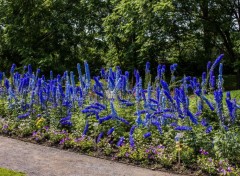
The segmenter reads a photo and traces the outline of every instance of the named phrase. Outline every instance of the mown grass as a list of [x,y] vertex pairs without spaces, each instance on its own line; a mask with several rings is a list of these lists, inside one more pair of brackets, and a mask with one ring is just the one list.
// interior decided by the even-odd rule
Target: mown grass
[[[240,100],[240,90],[233,90],[228,92],[232,93],[231,94],[231,97],[232,99],[236,99],[237,101]],[[211,100],[215,99],[214,98],[213,94],[209,94],[211,95],[207,95],[207,99],[208,98]],[[226,92],[224,92],[223,94],[223,98],[225,101],[226,96]]]
[[0,168],[0,176],[25,176],[27,175],[21,172],[18,172],[3,168]]

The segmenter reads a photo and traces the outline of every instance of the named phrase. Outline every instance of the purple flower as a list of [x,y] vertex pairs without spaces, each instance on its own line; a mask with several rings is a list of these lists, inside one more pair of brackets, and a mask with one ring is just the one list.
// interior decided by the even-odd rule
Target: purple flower
[[84,134],[82,137],[78,138],[77,138],[73,141],[77,142],[80,142],[85,139],[85,138]]
[[65,140],[65,138],[63,138],[59,143],[60,145],[64,144]]
[[35,130],[32,134],[33,137],[37,135],[37,132]]
[[201,148],[200,151],[201,155],[208,155],[209,153],[205,150]]
[[7,129],[8,127],[7,123],[6,125],[5,123],[3,126],[3,129]]
[[232,172],[232,168],[230,167],[228,167],[227,170],[227,172]]

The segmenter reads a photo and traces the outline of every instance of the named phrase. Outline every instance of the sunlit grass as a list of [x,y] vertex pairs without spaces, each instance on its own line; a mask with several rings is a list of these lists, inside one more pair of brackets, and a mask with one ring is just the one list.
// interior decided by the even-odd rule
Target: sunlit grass
[[26,174],[19,172],[13,171],[8,169],[2,168],[0,168],[0,176],[26,176]]

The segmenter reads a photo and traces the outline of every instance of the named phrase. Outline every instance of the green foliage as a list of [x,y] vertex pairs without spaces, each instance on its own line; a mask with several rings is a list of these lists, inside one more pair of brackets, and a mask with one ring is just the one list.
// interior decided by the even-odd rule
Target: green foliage
[[[215,0],[207,1],[185,0],[165,0],[159,1],[155,0],[151,1],[143,0],[130,0],[86,1],[82,0],[73,2],[68,0],[51,1],[47,0],[36,0],[29,2],[24,2],[20,0],[0,0],[0,58],[1,70],[9,68],[12,63],[19,65],[24,65],[31,64],[35,67],[39,67],[45,74],[49,70],[53,70],[57,73],[65,71],[65,68],[73,70],[78,62],[85,60],[89,61],[92,72],[98,73],[99,69],[94,65],[107,66],[121,66],[128,70],[139,68],[141,73],[145,71],[141,69],[148,60],[155,68],[157,63],[161,63],[178,62],[180,68],[179,73],[184,73],[191,74],[196,73],[200,76],[200,71],[205,68],[205,63],[221,52],[225,52],[226,73],[235,74],[239,72],[239,33],[238,10],[239,2],[235,1]],[[229,84],[228,89],[236,88],[239,84],[233,85]]]
[[239,128],[236,128],[232,129],[228,130],[230,131],[222,132],[220,131],[216,133],[213,139],[214,145],[213,150],[218,158],[228,158],[231,162],[236,163],[240,163],[240,160],[238,156],[240,156],[240,152],[238,149],[240,146],[240,137]]
[[2,176],[23,176],[27,175],[21,172],[18,172],[11,170],[3,168],[0,168],[0,172]]

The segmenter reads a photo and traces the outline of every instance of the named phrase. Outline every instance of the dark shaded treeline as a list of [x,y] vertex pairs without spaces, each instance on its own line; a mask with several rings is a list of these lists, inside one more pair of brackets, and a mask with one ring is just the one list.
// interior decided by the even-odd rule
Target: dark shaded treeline
[[12,63],[22,66],[31,63],[35,68],[39,66],[44,73],[48,72],[52,70],[56,73],[61,73],[66,69],[71,70],[76,69],[76,64],[87,60],[93,73],[98,73],[101,67],[119,66],[126,70],[132,70],[136,68],[143,72],[147,61],[151,62],[151,67],[156,69],[158,64],[169,64],[175,62],[179,64],[178,74],[199,75],[203,71],[208,60],[212,60],[221,53],[225,53],[224,64],[224,74],[231,74],[240,75],[240,5],[240,0],[160,0],[101,0],[97,1],[93,0],[27,0],[0,0],[0,69],[3,70],[9,69]]

